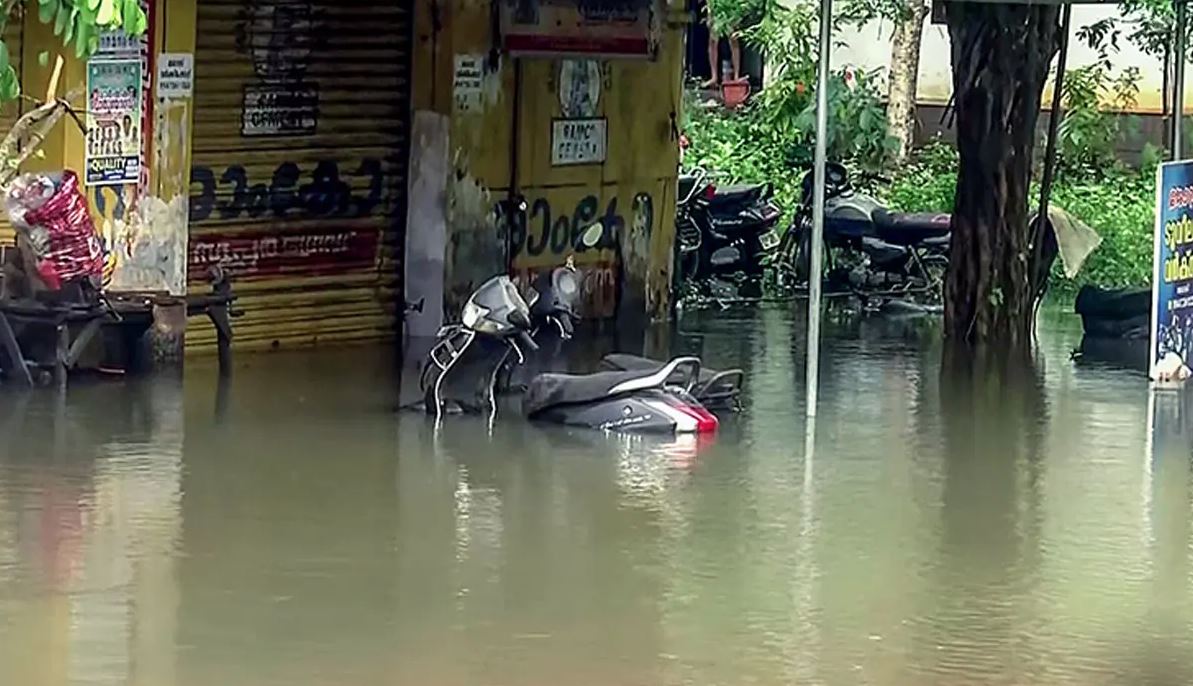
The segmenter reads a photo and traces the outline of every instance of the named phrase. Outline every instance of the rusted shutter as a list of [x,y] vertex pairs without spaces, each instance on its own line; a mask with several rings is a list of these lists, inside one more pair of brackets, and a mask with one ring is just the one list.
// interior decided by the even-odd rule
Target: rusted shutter
[[[238,347],[293,346],[390,338],[396,333],[402,310],[399,301],[406,186],[412,0],[204,0],[198,4],[198,40],[195,58],[195,110],[188,271],[191,292],[205,292],[207,273],[213,265],[222,265],[232,276],[245,316],[235,323]],[[193,326],[187,337],[191,350],[211,346],[214,335],[209,326]]]
[[[23,39],[23,21],[19,16],[10,18],[4,32],[4,39],[9,51],[9,58],[19,77],[22,73]],[[0,109],[0,137],[7,135],[22,113],[21,100],[5,103]],[[7,217],[7,213],[0,209],[0,245],[11,245],[15,239],[15,233]]]

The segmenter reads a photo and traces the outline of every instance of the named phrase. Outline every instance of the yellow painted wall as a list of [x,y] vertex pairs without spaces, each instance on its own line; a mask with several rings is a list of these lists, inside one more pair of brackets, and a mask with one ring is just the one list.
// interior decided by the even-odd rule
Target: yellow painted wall
[[[448,309],[500,267],[501,240],[493,215],[493,206],[510,192],[513,145],[518,139],[516,187],[528,203],[528,224],[524,240],[516,240],[512,272],[525,275],[561,264],[573,252],[566,234],[595,220],[623,226],[628,234],[622,245],[639,246],[646,259],[625,259],[642,292],[646,314],[664,317],[668,309],[678,151],[671,121],[681,118],[683,35],[682,12],[667,10],[661,19],[656,59],[600,61],[602,88],[596,114],[608,120],[607,160],[602,164],[567,167],[551,166],[551,123],[562,116],[558,85],[562,59],[516,59],[493,52],[488,0],[442,0],[419,3],[415,40],[413,101],[416,109],[431,109],[451,116],[450,143],[454,172],[449,184]],[[577,264],[584,273],[589,314],[607,316],[614,314],[614,281],[619,267],[613,249],[605,249],[577,254]],[[452,80],[455,55],[477,55],[490,58],[482,107],[466,111],[453,102]],[[515,108],[515,81],[520,81],[520,99]]]
[[[149,144],[144,162],[151,173],[148,187],[135,185],[84,187],[98,229],[105,234],[118,272],[112,290],[169,291],[176,295],[184,294],[186,254],[187,194],[189,183],[191,100],[153,104],[152,131],[156,139]],[[26,13],[22,68],[22,85],[25,92],[40,99],[45,95],[57,56],[64,58],[59,95],[77,95],[73,102],[79,110],[85,109],[86,62],[75,57],[73,48],[64,48],[50,26],[40,23],[35,12]],[[154,52],[194,52],[196,0],[151,0],[149,44]],[[27,162],[27,171],[72,169],[79,174],[81,182],[85,172],[85,140],[83,132],[69,119],[64,117],[42,146],[44,157]],[[156,249],[159,242],[170,246],[175,254],[166,262],[171,273],[161,273],[162,253]],[[47,65],[41,67],[38,57],[44,50],[51,55]],[[139,206],[146,220],[133,222],[133,213]],[[181,235],[181,243],[159,234]],[[157,100],[151,91],[149,101]]]

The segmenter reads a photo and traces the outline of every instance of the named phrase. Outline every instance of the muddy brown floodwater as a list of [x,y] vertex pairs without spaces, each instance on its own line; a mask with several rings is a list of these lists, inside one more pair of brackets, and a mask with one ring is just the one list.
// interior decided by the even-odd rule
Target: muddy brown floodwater
[[711,367],[744,367],[749,387],[743,410],[709,443],[625,439],[527,424],[517,417],[449,418],[439,430],[418,414],[399,414],[396,372],[385,349],[240,357],[233,382],[218,388],[210,362],[191,363],[185,387],[168,379],[74,387],[63,402],[50,393],[0,395],[0,685],[286,686],[423,685],[559,686],[800,684],[983,685],[1193,684],[1193,404],[1177,396],[1152,397],[1139,374],[1069,361],[1081,331],[1075,319],[1052,313],[1043,326],[1038,364],[999,383],[968,381],[941,374],[939,345],[931,324],[879,319],[833,321],[827,324],[821,409],[812,452],[806,450],[800,318],[779,308],[690,316],[670,340],[674,352],[698,352]]

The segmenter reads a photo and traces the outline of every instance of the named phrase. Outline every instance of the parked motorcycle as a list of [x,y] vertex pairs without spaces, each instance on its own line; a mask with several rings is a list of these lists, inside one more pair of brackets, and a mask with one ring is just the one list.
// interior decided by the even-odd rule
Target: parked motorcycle
[[[934,301],[939,300],[948,263],[951,217],[947,214],[893,212],[869,195],[855,189],[846,168],[837,162],[826,165],[824,242],[825,248],[824,281],[828,293],[851,293],[866,297],[919,297]],[[810,264],[814,172],[809,172],[803,177],[801,202],[792,224],[779,246],[776,275],[780,287],[794,289],[807,286]]]
[[699,282],[714,278],[736,281],[739,286],[760,284],[766,266],[781,242],[775,228],[783,212],[772,202],[773,190],[770,184],[761,184],[718,187],[704,170],[697,169],[692,174],[680,175],[676,224],[678,273],[685,282]]
[[[579,290],[574,268],[569,263],[536,280],[534,289],[524,297],[507,275],[494,277],[480,287],[465,304],[461,323],[445,327],[428,357],[421,380],[426,412],[440,417],[444,412],[476,410],[486,404],[496,413],[497,396],[511,365],[523,365],[540,346],[533,337],[549,328],[563,340],[570,338]],[[708,433],[717,430],[718,420],[690,394],[702,378],[699,359],[681,357],[653,370],[606,371],[587,374],[539,373],[527,382],[522,408],[529,419],[609,431],[634,432]],[[464,360],[480,348],[480,359],[498,359],[482,374],[466,374],[473,382],[469,399],[450,398],[444,386],[461,368]],[[589,247],[601,240],[600,224],[583,233],[581,242]],[[484,352],[485,348],[505,349],[495,356]]]

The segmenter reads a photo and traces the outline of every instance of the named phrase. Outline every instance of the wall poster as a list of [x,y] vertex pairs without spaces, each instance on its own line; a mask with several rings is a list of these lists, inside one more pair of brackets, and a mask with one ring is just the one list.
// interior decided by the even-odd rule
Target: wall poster
[[92,186],[134,184],[139,183],[141,168],[142,86],[142,64],[139,58],[116,60],[92,60],[87,63],[88,123],[85,162],[86,170],[85,183]]

